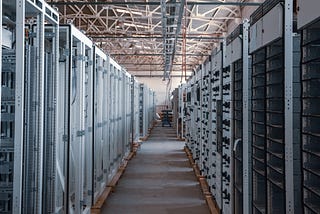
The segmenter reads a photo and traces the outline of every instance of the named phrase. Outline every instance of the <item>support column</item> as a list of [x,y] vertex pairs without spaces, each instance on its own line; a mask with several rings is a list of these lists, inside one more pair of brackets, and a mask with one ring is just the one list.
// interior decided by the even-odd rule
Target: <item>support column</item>
[[16,68],[15,101],[15,124],[14,131],[15,129],[14,138],[14,166],[13,189],[13,213],[20,214],[22,209],[22,182],[23,172],[22,168],[23,164],[23,147],[24,125],[24,120],[23,122],[24,114],[24,75],[25,53],[25,9],[26,5],[25,0],[16,0],[16,51]]
[[285,13],[284,40],[285,60],[284,64],[285,94],[285,174],[286,180],[285,184],[286,194],[286,213],[290,214],[294,212],[294,189],[293,166],[293,36],[293,25],[292,27],[293,19],[293,0],[285,0],[284,15]]
[[243,213],[249,214],[252,213],[252,199],[251,176],[252,172],[251,163],[251,141],[249,137],[250,131],[249,126],[250,120],[249,122],[250,109],[249,88],[250,82],[249,84],[250,79],[249,68],[249,27],[250,25],[248,20],[244,20],[243,25],[243,46],[242,50],[243,68]]

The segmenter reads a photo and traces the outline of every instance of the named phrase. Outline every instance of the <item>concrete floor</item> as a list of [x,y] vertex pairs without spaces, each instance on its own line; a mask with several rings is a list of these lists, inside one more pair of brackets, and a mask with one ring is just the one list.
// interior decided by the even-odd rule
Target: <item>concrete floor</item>
[[119,182],[115,192],[107,200],[102,210],[102,214],[208,214],[209,210],[202,194],[198,183],[184,151],[183,152],[184,142],[175,140],[175,131],[173,128],[157,126],[152,131],[151,135],[148,140],[144,142],[134,158],[130,161],[126,170]]

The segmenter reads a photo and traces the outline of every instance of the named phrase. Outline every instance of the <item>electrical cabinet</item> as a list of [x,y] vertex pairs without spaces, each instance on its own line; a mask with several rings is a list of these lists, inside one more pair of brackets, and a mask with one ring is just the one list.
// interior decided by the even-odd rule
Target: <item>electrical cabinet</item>
[[[195,103],[196,119],[195,117],[196,133],[196,138],[195,151],[196,157],[195,161],[199,166],[203,165],[202,164],[202,155],[201,157],[202,149],[202,122],[201,124],[202,116],[201,112],[202,98],[202,90],[201,92],[202,84],[202,65],[200,65],[199,68],[198,72],[196,74],[195,78],[196,82],[195,87],[195,94],[196,96]],[[200,171],[202,168],[200,167]]]
[[[284,30],[284,25],[277,15],[284,13],[282,1],[267,1],[259,8],[262,8],[262,14],[258,9],[251,17],[251,23],[259,16],[259,20],[263,20],[264,33],[261,46],[250,50],[252,54],[252,100],[251,104],[252,112],[252,165],[253,175],[252,179],[253,201],[253,213],[286,213],[288,204],[287,206],[288,189],[295,189],[294,194],[295,212],[299,213],[299,189],[294,187],[300,182],[295,178],[299,176],[299,166],[295,160],[300,158],[300,154],[298,149],[300,142],[299,136],[293,134],[293,141],[286,140],[285,131],[290,129],[290,133],[295,133],[300,129],[298,113],[300,107],[299,100],[299,84],[300,80],[299,75],[299,37],[292,34],[294,47],[293,52],[285,51],[285,38],[281,35]],[[293,75],[293,81],[285,75],[285,59],[286,55],[293,57],[293,64],[291,68]],[[286,109],[285,103],[287,99],[293,99],[293,111],[291,124],[285,119]],[[288,159],[289,147],[293,146],[293,171],[289,171],[286,164]],[[294,96],[289,98],[285,90],[288,83],[293,85]],[[293,179],[292,186],[286,185],[286,179]],[[277,23],[275,27],[269,23]]]
[[233,136],[233,169],[234,203],[234,213],[243,213],[243,153],[243,148],[242,144],[243,134],[243,78],[243,63],[241,58],[232,63],[233,77],[233,85],[232,89],[233,97],[233,131],[234,129]]
[[[0,166],[0,213],[20,213],[26,210],[35,213],[50,212],[54,199],[51,194],[54,190],[53,178],[54,174],[54,161],[55,149],[54,145],[56,124],[55,117],[56,111],[54,107],[58,49],[58,13],[43,1],[38,1],[36,5],[33,1],[23,1],[20,7],[16,7],[16,1],[1,1],[1,47],[2,51],[1,64],[1,121]],[[43,191],[49,192],[47,196],[43,196]],[[52,144],[45,144],[48,140]],[[47,28],[46,23],[52,27]]]
[[140,136],[145,136],[146,134],[145,128],[144,125],[144,111],[145,113],[144,109],[145,105],[144,107],[144,86],[145,85],[141,84],[139,86],[139,124]]
[[223,202],[222,209],[223,213],[244,213],[248,212],[248,203],[250,200],[249,185],[251,181],[248,169],[250,164],[248,160],[250,156],[249,148],[251,139],[243,137],[250,132],[248,124],[250,119],[247,115],[249,110],[247,103],[248,103],[248,94],[250,90],[249,84],[247,84],[250,71],[248,51],[248,34],[249,24],[247,20],[244,20],[243,24],[238,25],[234,30],[226,39],[223,46],[224,54],[222,78],[222,151],[222,197]]
[[[316,116],[312,115],[314,111],[310,106],[316,102],[313,96],[317,87],[315,81],[315,76],[310,77],[308,73],[316,68],[318,32],[319,24],[313,21],[311,25],[302,29],[304,38],[309,38],[302,41],[302,76],[300,76],[300,36],[290,28],[286,28],[290,13],[284,9],[284,1],[278,0],[267,0],[250,16],[250,25],[247,19],[228,36],[221,47],[215,49],[212,54],[187,82],[186,119],[186,143],[200,169],[202,175],[206,177],[212,194],[219,208],[222,213],[301,213],[303,200],[305,213],[318,213],[316,200],[318,196],[315,183],[316,178],[316,164],[312,162],[318,160],[314,151],[315,132]],[[300,187],[301,180],[303,180],[303,191]],[[210,76],[210,84],[205,80]],[[300,116],[301,109],[306,112]],[[206,93],[209,86],[211,93]],[[207,104],[208,97],[211,101]]]
[[131,81],[132,87],[132,94],[131,92],[132,100],[132,112],[133,116],[132,121],[133,122],[132,139],[133,142],[137,142],[139,141],[140,133],[140,103],[139,105],[140,99],[139,88],[139,84],[137,81],[133,76]]
[[210,171],[210,154],[211,140],[210,119],[211,113],[210,115],[211,97],[211,80],[210,76],[211,72],[211,64],[210,59],[212,58],[208,58],[202,66],[202,77],[201,98],[202,102],[201,107],[201,126],[202,124],[201,133],[202,131],[201,140],[202,143],[201,148],[201,171],[203,175],[207,177],[211,177]]
[[140,136],[142,137],[146,137],[148,133],[149,128],[151,128],[155,113],[155,107],[154,109],[155,103],[155,93],[144,84],[140,83],[139,90],[139,117],[140,125],[139,123],[140,131]]
[[[0,213],[88,213],[118,169],[120,165],[129,152],[131,143],[139,140],[139,102],[137,81],[114,60],[101,50],[87,37],[72,25],[58,25],[59,18],[58,12],[42,0],[36,1],[0,1],[0,22],[2,27],[0,31],[1,57],[0,65],[1,71],[1,131],[0,154]],[[140,105],[146,111],[142,113],[145,130],[150,129],[155,111],[155,93],[146,87],[143,95],[145,102]]]
[[173,118],[172,119],[173,126],[176,130],[177,134],[178,137],[179,126],[180,128],[179,113],[179,98],[180,100],[179,93],[179,88],[175,88],[172,93],[172,97],[171,101],[172,111]]
[[91,176],[88,172],[92,172],[92,124],[93,88],[93,48],[91,40],[90,40],[72,25],[60,26],[60,50],[59,71],[58,112],[59,124],[58,140],[57,144],[62,154],[57,154],[62,158],[58,160],[60,177],[65,177],[65,179],[58,180],[59,191],[56,196],[60,198],[66,198],[64,202],[60,201],[63,205],[61,209],[69,208],[71,212],[81,213],[90,208],[91,203],[92,181]]
[[250,32],[250,52],[255,51],[266,45],[275,39],[282,37],[284,30],[283,31],[284,13],[284,0],[269,0],[264,2],[262,6],[261,6],[255,11],[254,11],[250,17],[250,25],[251,23]]
[[185,125],[184,120],[185,114],[185,105],[184,105],[186,97],[185,89],[185,85],[184,84],[180,84],[172,93],[172,102],[173,122],[174,126],[176,129],[177,137],[180,139],[184,139],[185,131]]
[[308,25],[310,25],[314,23],[315,21],[319,19],[318,10],[316,9],[320,6],[320,2],[316,0],[297,0],[297,9],[296,7],[297,15],[297,26],[299,29],[308,27]]
[[[302,173],[302,179],[303,213],[320,213],[320,182],[319,184],[320,174],[319,172],[320,168],[320,148],[319,141],[320,143],[319,118],[320,113],[319,109],[320,97],[319,91],[320,81],[319,65],[320,66],[319,56],[320,26],[320,21],[310,23],[301,29],[302,37],[301,45],[302,55],[301,70],[302,92],[301,105],[302,103],[301,114],[301,147],[302,157],[301,161]],[[301,14],[298,16],[308,17],[316,14],[308,14],[309,10],[305,11],[301,10]],[[304,1],[298,1],[301,2],[300,7],[304,7],[311,6],[310,4]],[[302,6],[302,2],[307,5]]]
[[179,86],[179,113],[180,127],[178,131],[178,137],[181,139],[185,139],[186,127],[185,123],[186,111],[186,107],[185,103],[187,98],[186,95],[186,89],[185,84],[183,84]]
[[93,159],[92,178],[92,189],[93,195],[92,202],[95,203],[100,195],[104,189],[108,180],[108,162],[105,154],[108,154],[108,146],[109,142],[108,135],[108,115],[106,110],[108,109],[108,96],[104,96],[104,91],[108,91],[108,80],[110,71],[108,67],[109,61],[109,57],[102,51],[98,47],[94,46],[93,63],[93,94],[94,98],[93,109],[91,113],[93,117],[93,125],[92,129],[93,137],[93,148],[92,155]]
[[1,204],[1,210],[8,212],[12,212],[13,187],[14,147],[14,132],[15,116],[14,112],[15,104],[15,83],[14,79],[15,73],[15,62],[16,64],[15,51],[13,50],[7,50],[3,49],[2,52],[2,72],[1,105],[1,167],[0,173],[1,177],[1,182],[0,189],[2,193],[0,198]]
[[[186,127],[186,144],[191,151],[194,151],[194,146],[195,142],[194,137],[194,121],[195,117],[194,110],[194,95],[193,91],[194,85],[194,80],[193,78],[189,80],[186,86],[186,95],[187,93],[186,102],[186,115],[185,119]],[[194,153],[192,153],[193,157],[194,159]]]
[[213,178],[211,184],[213,191],[213,195],[215,198],[217,203],[220,208],[222,207],[222,193],[223,189],[222,184],[222,136],[223,127],[222,129],[222,70],[222,62],[223,52],[222,48],[217,48],[213,53],[211,57],[212,59],[212,75],[213,75],[211,79],[212,83],[212,126],[212,133],[213,149],[212,154],[215,158],[212,158],[213,172],[212,171]]

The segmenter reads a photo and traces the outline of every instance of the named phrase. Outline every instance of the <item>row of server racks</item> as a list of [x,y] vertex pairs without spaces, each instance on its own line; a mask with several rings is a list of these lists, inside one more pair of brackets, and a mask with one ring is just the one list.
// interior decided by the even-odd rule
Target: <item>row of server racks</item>
[[211,55],[197,70],[182,87],[184,96],[180,96],[184,113],[186,145],[191,151],[194,159],[202,173],[206,178],[212,194],[221,213],[252,213],[256,214],[269,213],[300,213],[313,214],[320,213],[320,113],[319,106],[320,66],[320,16],[316,10],[320,5],[317,0],[286,1],[282,0],[267,0],[252,13],[249,20],[244,20],[218,47],[213,50]]
[[[1,72],[1,128],[0,151],[0,214],[19,213],[90,213],[90,208],[97,200],[121,164],[132,148],[132,143],[138,140],[140,135],[140,108],[154,109],[153,102],[148,103],[148,107],[142,106],[147,104],[138,102],[141,96],[145,99],[154,99],[155,94],[145,86],[145,91],[149,93],[147,98],[140,94],[140,85],[136,79],[127,72],[116,62],[104,52],[94,45],[92,41],[72,25],[59,25],[59,14],[42,0],[19,0],[15,1],[0,1],[0,20],[2,28],[0,32],[1,56],[0,64]],[[151,115],[143,123],[151,123],[152,119]]]
[[153,126],[153,122],[152,122],[156,113],[155,111],[156,101],[155,91],[149,89],[144,83],[140,83],[139,86],[139,125],[140,129],[139,131],[140,135],[139,139],[145,139],[149,133],[149,131]]

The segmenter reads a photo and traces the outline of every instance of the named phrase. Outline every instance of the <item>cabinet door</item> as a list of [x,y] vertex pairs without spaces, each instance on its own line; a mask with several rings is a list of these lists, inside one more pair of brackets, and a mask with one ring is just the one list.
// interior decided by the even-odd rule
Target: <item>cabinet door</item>
[[242,40],[240,38],[236,38],[232,43],[231,60],[232,63],[242,58]]
[[319,18],[319,13],[320,1],[318,0],[298,0],[297,8],[298,20],[298,29],[299,29],[310,23],[318,18]]
[[271,10],[266,14],[264,16],[262,20],[263,20],[263,29],[262,31],[263,35],[262,42],[262,46],[264,46],[277,39],[282,37],[283,27],[283,6],[279,4],[278,4]]
[[263,24],[262,19],[260,19],[254,24],[250,27],[250,40],[249,47],[250,53],[254,52],[262,46],[262,35]]

